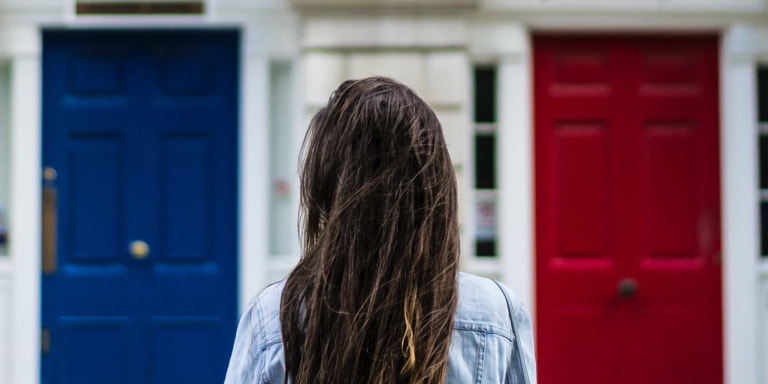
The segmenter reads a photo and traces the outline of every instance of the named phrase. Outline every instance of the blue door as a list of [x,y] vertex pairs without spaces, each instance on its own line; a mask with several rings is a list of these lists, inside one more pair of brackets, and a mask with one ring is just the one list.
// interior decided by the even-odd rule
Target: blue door
[[127,32],[46,30],[43,34],[43,140],[44,188],[42,310],[43,342],[42,377],[45,384],[214,383],[223,381],[236,323],[238,60],[238,33],[232,30]]

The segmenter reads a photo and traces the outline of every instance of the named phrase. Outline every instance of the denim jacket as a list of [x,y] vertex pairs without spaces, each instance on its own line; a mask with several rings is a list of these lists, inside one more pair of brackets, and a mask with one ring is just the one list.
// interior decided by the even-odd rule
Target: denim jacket
[[[514,296],[508,288],[504,288],[510,299],[512,318],[505,297],[493,280],[465,273],[459,273],[459,303],[454,322],[454,328],[449,355],[446,383],[451,384],[467,383],[484,384],[536,384],[532,326],[529,313],[526,306]],[[226,378],[224,384],[282,384],[284,376],[284,359],[279,318],[279,305],[284,282],[280,282],[267,288],[252,301],[240,320]]]

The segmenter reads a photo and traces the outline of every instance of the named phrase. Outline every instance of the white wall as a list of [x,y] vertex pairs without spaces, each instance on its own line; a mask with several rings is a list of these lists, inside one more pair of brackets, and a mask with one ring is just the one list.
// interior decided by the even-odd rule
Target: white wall
[[592,11],[600,11],[604,12],[607,10],[655,12],[663,13],[671,11],[687,11],[700,13],[715,12],[747,12],[761,10],[765,4],[765,0],[702,0],[698,1],[684,0],[637,0],[633,1],[611,0],[480,0],[483,8],[493,12],[508,10],[517,11],[550,11],[554,10],[560,13]]
[[[400,15],[366,15],[352,18],[331,14],[305,18],[303,41],[304,52],[302,58],[305,123],[319,107],[325,106],[332,91],[344,80],[379,75],[393,78],[409,86],[433,108],[441,121],[457,175],[459,192],[459,219],[462,232],[462,255],[472,251],[471,186],[471,175],[467,160],[472,142],[470,92],[471,67],[467,47],[468,37],[466,21],[456,17]],[[292,265],[284,263],[283,268],[290,269]]]

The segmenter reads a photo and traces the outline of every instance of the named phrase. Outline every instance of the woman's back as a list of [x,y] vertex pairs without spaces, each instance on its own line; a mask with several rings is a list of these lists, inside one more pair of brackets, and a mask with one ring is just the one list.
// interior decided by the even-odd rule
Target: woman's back
[[[446,377],[446,384],[462,384],[466,383],[485,384],[509,383],[513,384],[536,383],[531,322],[526,306],[507,290],[510,296],[524,368],[516,361],[517,357],[513,331],[506,300],[499,288],[492,280],[461,272],[458,277],[459,289],[459,304],[455,316]],[[268,287],[252,301],[241,320],[225,384],[278,384],[283,382],[285,371],[279,314],[281,296],[285,282],[281,281]]]

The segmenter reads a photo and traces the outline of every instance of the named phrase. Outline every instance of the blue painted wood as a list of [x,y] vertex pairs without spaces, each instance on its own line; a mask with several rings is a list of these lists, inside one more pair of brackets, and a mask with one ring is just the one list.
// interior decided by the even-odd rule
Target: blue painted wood
[[[42,326],[51,330],[51,351],[42,357],[42,382],[47,384],[214,383],[223,381],[236,323],[238,61],[239,36],[235,30],[177,31],[87,31],[49,30],[43,31],[43,164],[58,171],[58,271],[42,278]],[[150,247],[150,256],[140,261],[131,256],[128,246],[132,240],[144,240]]]

